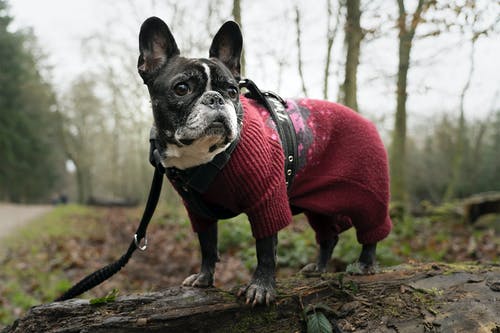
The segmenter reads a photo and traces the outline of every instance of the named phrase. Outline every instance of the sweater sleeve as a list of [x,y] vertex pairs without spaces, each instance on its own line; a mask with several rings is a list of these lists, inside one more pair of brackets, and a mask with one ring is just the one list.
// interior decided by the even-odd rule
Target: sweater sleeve
[[265,128],[249,120],[243,138],[237,148],[237,153],[233,155],[231,160],[232,170],[229,180],[231,191],[235,195],[241,209],[248,217],[252,230],[253,236],[257,239],[268,237],[276,233],[291,223],[292,217],[284,175],[284,159],[281,144],[275,137],[268,135]]

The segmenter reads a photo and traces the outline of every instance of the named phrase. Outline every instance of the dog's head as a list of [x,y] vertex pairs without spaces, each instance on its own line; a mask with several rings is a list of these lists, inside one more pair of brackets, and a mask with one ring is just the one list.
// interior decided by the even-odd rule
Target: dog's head
[[138,70],[149,90],[157,136],[162,162],[167,167],[188,168],[209,162],[214,156],[223,151],[238,137],[241,126],[242,110],[239,98],[240,58],[242,47],[242,35],[239,27],[234,21],[227,22],[219,29],[212,42],[209,52],[209,58],[187,58],[181,56],[175,40],[167,25],[158,17],[151,17],[142,24],[139,36],[139,47]]

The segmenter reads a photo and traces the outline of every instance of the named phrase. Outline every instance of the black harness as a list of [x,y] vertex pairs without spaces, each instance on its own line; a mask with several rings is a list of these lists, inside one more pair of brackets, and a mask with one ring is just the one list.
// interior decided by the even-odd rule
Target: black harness
[[[237,146],[239,139],[236,139],[225,151],[217,154],[211,162],[200,166],[184,170],[173,168],[165,168],[161,165],[158,149],[153,152],[156,167],[148,198],[140,224],[127,251],[119,260],[100,269],[84,278],[54,301],[62,301],[76,297],[105,281],[124,267],[127,263],[136,249],[145,250],[147,245],[146,230],[157,204],[161,191],[164,172],[174,184],[190,209],[201,216],[216,219],[224,219],[236,216],[237,214],[223,207],[214,205],[208,205],[203,201],[201,196],[209,187],[212,182],[229,160],[232,153]],[[265,106],[274,122],[282,143],[285,159],[285,179],[289,190],[294,176],[297,170],[298,157],[296,136],[293,124],[286,111],[286,102],[279,96],[271,92],[263,92],[250,80],[246,79],[240,82],[240,87],[248,90],[246,96],[255,100]],[[144,245],[140,245],[143,238]]]
[[[212,204],[208,205],[203,199],[202,196],[208,189],[211,183],[229,160],[232,153],[238,144],[239,137],[223,152],[215,156],[213,160],[206,164],[183,170],[172,167],[166,169],[166,175],[174,185],[186,204],[190,209],[190,211],[201,217],[218,220],[232,218],[239,214],[231,211],[221,206]],[[285,179],[288,190],[290,189],[293,178],[297,170],[297,143],[295,130],[292,122],[286,110],[286,102],[278,95],[272,92],[263,92],[257,87],[253,81],[247,79],[240,81],[240,88],[246,88],[249,92],[244,96],[256,100],[268,110],[275,125],[282,144],[285,160]]]

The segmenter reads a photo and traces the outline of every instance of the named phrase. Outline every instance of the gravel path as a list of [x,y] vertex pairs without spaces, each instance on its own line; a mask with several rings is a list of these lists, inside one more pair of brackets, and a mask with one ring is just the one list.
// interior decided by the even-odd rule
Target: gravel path
[[54,207],[49,205],[23,205],[4,203],[0,203],[0,239],[6,236],[11,233],[16,229],[24,225],[33,219],[41,215],[50,211]]

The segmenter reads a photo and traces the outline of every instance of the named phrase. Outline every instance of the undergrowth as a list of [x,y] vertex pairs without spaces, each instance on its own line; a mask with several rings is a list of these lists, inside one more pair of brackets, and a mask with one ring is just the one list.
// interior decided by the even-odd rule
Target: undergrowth
[[[61,242],[74,237],[86,237],[97,228],[97,212],[89,208],[76,205],[59,206],[50,212],[18,230],[15,234],[3,239],[4,247],[0,255],[0,261],[2,268],[0,272],[0,323],[5,324],[10,322],[18,315],[28,308],[35,305],[52,300],[71,286],[71,282],[65,278],[61,265],[68,260],[68,253],[63,251],[50,251],[51,256],[48,255],[48,248],[62,248]],[[22,257],[24,260],[15,260]]]

